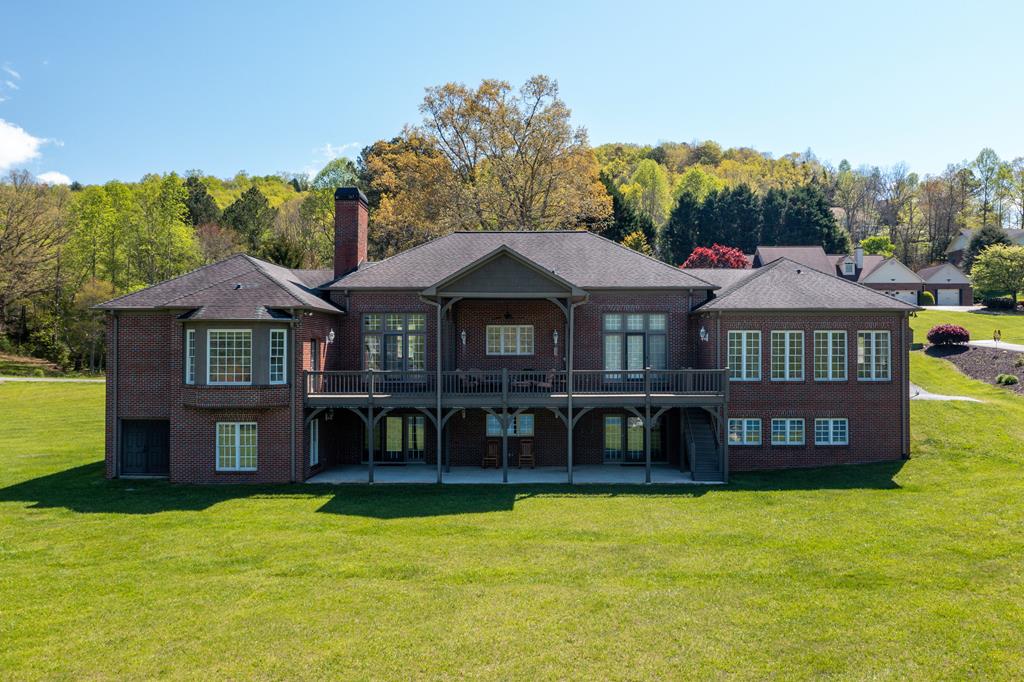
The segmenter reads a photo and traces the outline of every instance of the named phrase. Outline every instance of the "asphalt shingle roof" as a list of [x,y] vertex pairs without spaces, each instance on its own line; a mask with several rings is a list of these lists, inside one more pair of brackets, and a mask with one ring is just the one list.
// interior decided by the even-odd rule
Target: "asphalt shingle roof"
[[756,251],[755,256],[760,262],[763,267],[781,258],[785,258],[827,274],[835,274],[835,265],[833,260],[827,255],[821,246],[759,246]]
[[702,280],[724,289],[756,273],[758,269],[702,268],[687,268],[683,271],[697,277]]
[[319,310],[329,312],[339,312],[337,308],[318,296],[309,281],[329,282],[331,274],[327,271],[295,271],[240,254],[139,291],[119,297],[96,306],[101,309],[197,309],[190,317],[194,319],[250,320],[255,319],[275,319],[273,308],[298,308]]
[[701,306],[699,310],[735,310],[739,311],[760,310],[876,310],[911,311],[920,309],[859,284],[808,267],[804,264],[783,258],[756,270],[750,277],[740,279],[732,285],[717,292],[716,297]]
[[615,242],[586,231],[546,231],[542,232],[457,232],[439,238],[348,274],[330,285],[331,289],[424,289],[437,283],[504,245],[565,280],[583,289],[620,288],[677,288],[712,289],[713,285],[670,265],[638,253]]

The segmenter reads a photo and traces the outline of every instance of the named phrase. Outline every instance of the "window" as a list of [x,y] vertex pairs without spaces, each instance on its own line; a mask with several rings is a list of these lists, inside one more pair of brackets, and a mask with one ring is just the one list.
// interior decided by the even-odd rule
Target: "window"
[[772,419],[772,445],[804,445],[804,419]]
[[612,461],[621,460],[622,454],[623,431],[624,417],[620,416],[605,416],[604,421],[604,441],[605,459]]
[[847,340],[845,331],[814,331],[814,377],[816,381],[844,381],[847,377]]
[[319,463],[319,419],[313,419],[310,423],[310,466],[317,466]]
[[[610,313],[603,316],[603,344],[604,370],[642,370],[647,367],[658,369],[667,368],[667,315],[663,313]],[[610,378],[617,379],[619,375],[614,375]]]
[[252,358],[252,330],[209,330],[208,335],[207,360],[207,384],[249,384],[252,380],[251,366]]
[[486,325],[486,355],[520,356],[534,354],[534,327],[530,325]]
[[848,420],[845,418],[820,418],[815,420],[815,445],[848,445]]
[[216,470],[221,471],[255,471],[257,467],[257,423],[239,423],[217,422],[216,427]]
[[[604,458],[606,462],[641,462],[645,460],[646,456],[644,439],[645,431],[643,419],[634,416],[618,415],[605,415],[604,420]],[[662,439],[660,424],[653,426],[651,433],[651,443],[652,459],[660,459],[661,455]]]
[[761,353],[761,336],[759,331],[728,331],[728,365],[730,380],[743,381],[758,381],[761,377],[760,357]]
[[803,380],[804,335],[802,331],[771,331],[771,380],[776,381],[799,381]]
[[728,441],[730,445],[745,446],[752,446],[761,445],[761,420],[748,418],[730,418],[728,421]]
[[858,379],[865,381],[884,381],[890,379],[890,337],[888,331],[858,331]]
[[[388,415],[377,424],[373,430],[375,457],[384,462],[422,463],[425,459],[426,443],[426,424],[424,415]],[[364,461],[368,460],[369,439],[368,434],[364,441]]]
[[271,384],[281,384],[286,383],[287,379],[286,364],[285,358],[286,354],[286,337],[287,331],[283,329],[272,329],[270,332],[270,351],[269,380]]
[[856,266],[854,261],[844,261],[844,275],[851,276],[855,275]]
[[424,371],[426,367],[426,351],[425,347],[426,315],[422,313],[368,313],[363,315],[363,335],[364,365],[366,369],[389,370]]
[[[511,421],[509,428],[508,435],[512,437],[534,437],[534,415],[526,413],[515,416]],[[495,415],[487,414],[487,437],[501,437],[501,429],[499,417]]]
[[195,329],[188,329],[186,332],[186,360],[185,383],[190,385],[195,383],[196,344],[195,337]]

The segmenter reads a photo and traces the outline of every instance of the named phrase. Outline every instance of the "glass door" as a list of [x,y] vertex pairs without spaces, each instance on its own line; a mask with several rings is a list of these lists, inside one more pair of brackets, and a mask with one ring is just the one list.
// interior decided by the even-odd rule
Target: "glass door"
[[413,415],[406,418],[407,433],[406,448],[406,461],[411,462],[423,462],[425,454],[425,442],[426,438],[425,429],[425,417],[421,415]]
[[384,433],[384,442],[383,455],[382,460],[390,462],[399,462],[403,461],[403,418],[399,416],[389,416],[385,418]]
[[644,334],[626,334],[626,370],[639,370],[639,373],[635,371],[628,374],[629,380],[634,381],[642,380],[643,374],[645,354],[644,349]]

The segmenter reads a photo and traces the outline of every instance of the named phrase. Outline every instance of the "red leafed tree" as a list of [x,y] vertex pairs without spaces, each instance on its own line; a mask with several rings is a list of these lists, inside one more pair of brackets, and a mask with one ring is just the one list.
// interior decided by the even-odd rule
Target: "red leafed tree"
[[680,267],[685,268],[707,268],[744,269],[750,267],[749,262],[741,250],[716,243],[709,247],[697,247]]

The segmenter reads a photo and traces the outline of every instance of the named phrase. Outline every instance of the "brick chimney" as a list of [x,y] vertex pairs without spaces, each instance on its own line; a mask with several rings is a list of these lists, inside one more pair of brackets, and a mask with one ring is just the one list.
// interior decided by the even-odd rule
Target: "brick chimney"
[[357,187],[342,187],[335,190],[334,273],[336,278],[356,270],[359,265],[367,260],[368,203],[366,197]]

